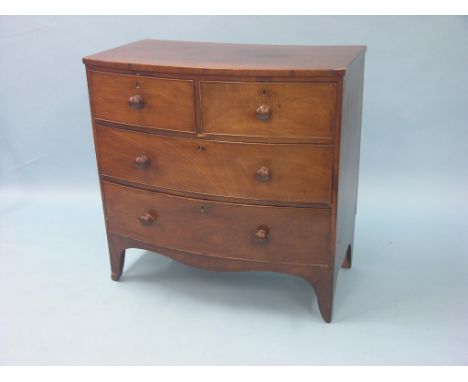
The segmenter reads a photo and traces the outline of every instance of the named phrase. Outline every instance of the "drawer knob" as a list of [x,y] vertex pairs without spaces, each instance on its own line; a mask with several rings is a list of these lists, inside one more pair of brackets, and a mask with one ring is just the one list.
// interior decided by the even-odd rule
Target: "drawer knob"
[[139,215],[139,220],[142,225],[145,226],[150,226],[155,220],[155,216],[152,214],[148,212],[144,214],[140,216]]
[[134,109],[142,109],[144,106],[144,101],[142,96],[140,95],[136,95],[129,97],[128,102],[129,106]]
[[271,172],[269,168],[265,166],[261,166],[257,171],[255,175],[255,177],[258,181],[265,182],[269,181],[271,178]]
[[139,169],[145,169],[149,166],[150,162],[150,160],[146,155],[142,155],[135,158],[135,166]]
[[255,235],[255,237],[258,242],[263,243],[267,241],[269,237],[269,229],[268,227],[264,225],[260,225],[259,227],[258,225]]
[[258,120],[265,121],[271,118],[271,110],[269,106],[264,104],[258,107],[256,111],[256,116]]

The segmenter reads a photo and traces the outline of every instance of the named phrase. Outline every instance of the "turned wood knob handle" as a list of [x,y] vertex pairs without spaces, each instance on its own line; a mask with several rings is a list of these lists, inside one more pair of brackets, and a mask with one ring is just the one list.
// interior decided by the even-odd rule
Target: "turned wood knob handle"
[[142,225],[144,226],[148,226],[152,224],[155,220],[155,216],[152,214],[148,212],[144,214],[140,216],[139,215],[139,220]]
[[269,181],[271,178],[271,171],[268,167],[264,166],[261,166],[257,171],[255,175],[255,177],[258,181],[265,182]]
[[255,237],[258,242],[264,243],[264,242],[268,241],[269,237],[269,229],[268,227],[264,225],[260,225],[259,227],[258,225],[255,235]]
[[269,106],[264,104],[262,105],[260,105],[256,110],[256,116],[258,120],[264,121],[268,120],[271,116],[271,110]]
[[150,160],[146,155],[142,155],[135,158],[135,166],[139,169],[145,169],[149,166],[150,162]]
[[142,96],[140,95],[135,95],[128,98],[128,103],[131,108],[136,109],[142,109],[144,106],[144,101]]

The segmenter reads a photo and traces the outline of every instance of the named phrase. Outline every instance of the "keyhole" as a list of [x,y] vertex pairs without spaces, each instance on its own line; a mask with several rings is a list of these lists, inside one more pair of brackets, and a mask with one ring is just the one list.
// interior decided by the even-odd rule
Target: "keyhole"
[[202,206],[200,208],[201,213],[204,213],[205,212],[205,208],[206,207]]
[[266,96],[267,94],[267,89],[263,88],[262,87],[261,94],[262,96]]
[[138,90],[140,87],[140,82],[138,81],[137,80],[135,85]]

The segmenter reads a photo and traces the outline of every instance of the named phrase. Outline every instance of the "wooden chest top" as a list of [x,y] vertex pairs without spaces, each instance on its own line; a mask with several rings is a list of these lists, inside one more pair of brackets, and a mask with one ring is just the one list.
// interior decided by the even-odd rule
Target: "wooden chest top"
[[168,73],[189,74],[205,74],[220,75],[301,77],[316,76],[343,76],[350,64],[366,50],[366,46],[302,46],[235,44],[149,40],[143,40],[85,57],[83,61],[86,65],[118,69],[141,71],[155,71]]

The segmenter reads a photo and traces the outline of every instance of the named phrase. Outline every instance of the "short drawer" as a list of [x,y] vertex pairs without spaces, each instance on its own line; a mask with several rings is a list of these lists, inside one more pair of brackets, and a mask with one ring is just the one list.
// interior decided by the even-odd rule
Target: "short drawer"
[[95,118],[145,127],[181,131],[193,132],[195,128],[195,120],[193,82],[188,80],[163,79],[148,77],[96,72],[92,71],[89,74],[89,79],[93,109]]
[[162,247],[193,253],[219,257],[283,263],[314,264],[329,264],[330,209],[257,206],[207,201],[167,195],[162,193],[140,190],[103,181],[102,185],[106,208],[106,216],[109,232],[121,235]]
[[336,85],[332,83],[274,83],[200,82],[204,133],[237,136],[268,138],[332,138],[335,118],[336,92]]
[[102,174],[128,181],[173,190],[228,197],[265,201],[330,204],[331,199],[333,149],[329,146],[298,144],[268,144],[224,142],[174,137],[160,136],[105,127],[97,126],[98,155]]

